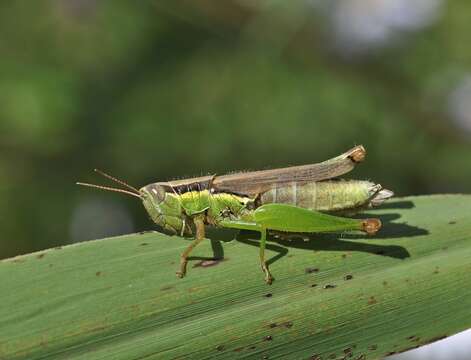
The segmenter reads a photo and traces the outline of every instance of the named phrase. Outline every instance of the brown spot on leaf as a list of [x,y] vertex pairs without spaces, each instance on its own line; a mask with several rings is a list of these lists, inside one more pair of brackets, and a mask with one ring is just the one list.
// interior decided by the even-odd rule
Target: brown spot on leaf
[[268,298],[272,297],[272,293],[268,293],[263,296],[267,298]]
[[39,259],[42,259],[45,255],[46,254],[42,253],[40,255],[39,253],[36,257]]
[[450,220],[448,224],[452,225],[456,224],[456,221],[452,220],[451,222]]
[[174,288],[172,287],[174,286],[163,286],[165,287],[161,287],[160,290],[161,291],[166,291]]
[[144,242],[139,244],[141,245],[139,246],[145,246],[150,245],[148,243]]
[[344,354],[349,355],[347,354],[351,354],[353,350],[351,349],[353,348],[347,348],[343,350]]
[[306,274],[315,273],[319,272],[319,268],[315,268],[309,267],[310,268],[306,268],[305,271]]
[[317,287],[319,285],[317,284],[312,284],[311,287]]
[[96,276],[100,276],[101,275],[101,271],[97,271],[95,274]]
[[377,303],[377,301],[374,296],[371,296],[368,300],[368,305],[372,305]]
[[225,349],[224,345],[218,345],[216,348],[217,351],[223,351]]
[[336,287],[336,285],[332,284],[326,284],[325,286],[324,284],[324,289],[332,289]]
[[270,323],[269,326],[269,328],[274,328],[278,326],[278,324],[276,323]]
[[345,274],[344,280],[348,280],[346,281],[353,279],[353,275],[349,274],[347,274],[346,276]]
[[201,261],[193,265],[193,268],[201,267],[205,268],[215,266],[219,264],[222,260],[201,260]]
[[310,360],[322,360],[322,357],[320,355],[314,354],[316,355],[312,355],[310,358]]
[[267,341],[272,341],[273,339],[274,338],[270,335],[268,335],[264,337],[264,340]]

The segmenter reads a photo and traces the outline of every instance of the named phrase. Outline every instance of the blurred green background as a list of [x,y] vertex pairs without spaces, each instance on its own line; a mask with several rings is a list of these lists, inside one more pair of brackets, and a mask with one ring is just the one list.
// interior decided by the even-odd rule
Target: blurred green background
[[471,191],[471,47],[469,43],[471,2],[426,0],[411,3],[397,0],[319,2],[253,1],[132,1],[54,0],[41,2],[13,1],[0,4],[0,258],[83,240],[154,228],[137,199],[75,186],[77,180],[103,184],[108,182],[91,171],[96,166],[138,187],[156,181],[243,169],[256,169],[318,162],[344,151],[356,144],[365,144],[369,158],[350,177],[373,179],[401,195]]
[[[0,258],[89,239],[154,228],[140,203],[133,198],[75,186],[76,180],[107,184],[91,171],[96,166],[138,187],[156,181],[243,169],[256,169],[316,162],[336,155],[359,143],[368,149],[367,161],[350,176],[374,180],[402,195],[471,191],[471,48],[469,44],[471,1],[407,0],[259,1],[109,1],[77,0],[19,1],[1,2],[0,13]],[[455,344],[452,358],[458,359],[460,347]],[[425,354],[426,359],[440,358]]]

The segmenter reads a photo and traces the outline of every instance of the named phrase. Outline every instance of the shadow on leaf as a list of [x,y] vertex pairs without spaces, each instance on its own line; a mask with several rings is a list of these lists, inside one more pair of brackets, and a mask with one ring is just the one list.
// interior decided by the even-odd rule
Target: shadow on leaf
[[[291,248],[320,251],[324,250],[345,252],[350,251],[366,252],[372,254],[400,259],[404,259],[410,257],[410,253],[403,246],[395,245],[383,245],[368,243],[368,239],[392,239],[402,237],[413,237],[427,235],[429,232],[425,229],[403,223],[397,223],[391,222],[400,218],[400,214],[395,213],[378,215],[374,214],[362,214],[361,218],[372,217],[377,217],[382,221],[383,225],[382,229],[374,236],[370,237],[364,234],[356,233],[340,233],[292,234],[276,234],[269,237],[270,242],[265,246],[268,249],[279,253],[268,261],[270,265],[287,254]],[[237,237],[238,241],[254,246],[259,246],[258,235],[256,232],[246,231],[241,231]],[[364,240],[367,242],[360,242],[355,240]],[[281,235],[281,238],[277,238],[276,235]],[[292,239],[285,239],[290,236]]]
[[415,208],[415,204],[411,201],[392,201],[390,202],[386,202],[381,205],[375,209],[383,210],[381,209],[410,209]]
[[[401,215],[397,213],[378,214],[370,213],[363,213],[354,217],[359,218],[375,217],[380,219],[383,225],[380,231],[372,237],[359,232],[337,233],[293,234],[271,233],[266,246],[267,249],[278,253],[267,262],[271,264],[288,254],[290,248],[320,251],[324,250],[345,252],[350,251],[364,252],[377,255],[403,259],[410,257],[410,253],[403,246],[395,245],[384,245],[368,243],[368,239],[381,239],[385,240],[403,237],[413,237],[425,235],[429,233],[426,229],[404,223],[397,223],[392,221],[400,219]],[[259,247],[259,236],[257,232],[241,230],[238,234],[237,230],[208,228],[206,237],[210,239],[214,257],[189,257],[189,260],[220,260],[224,258],[224,251],[221,242],[227,242],[235,239],[240,242],[254,246]],[[390,208],[413,208],[414,204],[410,201],[401,201],[390,204]],[[356,240],[365,240],[365,242],[360,242]],[[382,205],[382,209],[388,208]]]

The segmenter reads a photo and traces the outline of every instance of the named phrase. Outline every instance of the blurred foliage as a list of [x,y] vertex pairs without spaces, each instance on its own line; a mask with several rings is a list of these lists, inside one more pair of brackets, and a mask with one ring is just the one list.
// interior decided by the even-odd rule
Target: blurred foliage
[[[77,209],[84,200],[93,199],[121,204],[130,215],[135,229],[144,230],[153,226],[136,200],[76,187],[76,180],[104,183],[90,171],[97,166],[139,187],[153,181],[243,169],[254,169],[316,162],[335,155],[356,144],[364,144],[369,152],[367,161],[355,171],[355,178],[371,178],[392,189],[399,195],[471,191],[470,135],[455,125],[449,114],[449,94],[468,73],[471,63],[471,49],[468,45],[470,3],[464,0],[444,3],[436,20],[422,29],[406,32],[383,47],[358,55],[342,54],[334,48],[328,7],[319,6],[315,1],[296,2],[268,1],[184,1],[180,2],[132,1],[52,0],[45,2],[2,2],[0,10],[0,258],[58,245],[72,241],[71,229]],[[104,215],[97,212],[85,223],[73,226],[91,226]]]

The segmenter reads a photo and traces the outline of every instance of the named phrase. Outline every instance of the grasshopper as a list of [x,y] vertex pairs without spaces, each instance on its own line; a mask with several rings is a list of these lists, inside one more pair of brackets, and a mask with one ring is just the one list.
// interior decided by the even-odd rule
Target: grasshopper
[[182,236],[195,234],[195,238],[181,255],[179,268],[176,274],[181,278],[185,276],[189,254],[205,237],[205,225],[227,228],[258,231],[261,235],[259,256],[261,268],[269,285],[273,280],[265,256],[267,233],[285,234],[336,232],[359,230],[371,235],[375,234],[381,227],[381,221],[375,218],[355,219],[338,216],[340,214],[352,214],[369,207],[377,206],[393,195],[391,191],[369,181],[351,180],[343,180],[335,178],[352,170],[356,164],[364,160],[366,152],[363,146],[357,146],[344,153],[321,163],[277,169],[235,173],[224,175],[211,175],[188,179],[152,183],[138,189],[99,170],[95,169],[101,175],[125,187],[124,189],[79,182],[76,184],[95,188],[123,193],[139,198],[153,221],[167,231]]

